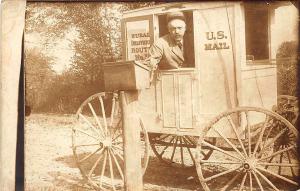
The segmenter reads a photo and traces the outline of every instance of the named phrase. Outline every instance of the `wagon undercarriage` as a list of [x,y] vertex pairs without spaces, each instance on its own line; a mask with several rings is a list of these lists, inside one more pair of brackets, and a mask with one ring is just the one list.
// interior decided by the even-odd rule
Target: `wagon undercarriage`
[[[148,133],[141,119],[140,121],[140,130],[143,173],[147,169],[150,146],[159,160],[167,165],[179,168],[196,168],[200,182],[204,190],[274,190],[295,189],[299,186],[297,182],[299,167],[296,141],[298,137],[298,132],[290,122],[276,113],[268,110],[251,107],[241,107],[223,113],[217,116],[205,127],[203,132],[197,136],[155,133]],[[84,178],[96,189],[118,190],[124,186],[124,167],[122,121],[117,93],[100,93],[92,96],[83,103],[77,113],[79,125],[73,128],[73,151],[79,168]],[[225,136],[220,132],[224,127],[231,130],[231,136]]]

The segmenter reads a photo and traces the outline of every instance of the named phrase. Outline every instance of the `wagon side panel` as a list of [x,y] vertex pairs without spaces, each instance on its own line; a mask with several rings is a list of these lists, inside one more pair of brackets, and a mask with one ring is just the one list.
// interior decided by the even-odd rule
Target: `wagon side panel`
[[[236,66],[235,55],[235,22],[235,4],[228,4],[224,3],[223,6],[216,8],[204,10],[199,10],[196,14],[197,19],[196,26],[199,39],[196,45],[199,56],[200,84],[200,116],[201,124],[205,124],[210,119],[222,111],[232,108],[237,106]],[[224,130],[223,134],[230,136],[231,132],[227,132]],[[209,136],[216,136],[213,132]]]

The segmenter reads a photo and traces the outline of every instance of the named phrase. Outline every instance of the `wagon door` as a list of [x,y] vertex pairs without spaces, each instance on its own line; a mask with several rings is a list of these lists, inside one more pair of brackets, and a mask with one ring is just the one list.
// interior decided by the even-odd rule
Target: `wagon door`
[[182,69],[175,71],[160,71],[156,86],[157,108],[163,122],[163,126],[164,130],[169,129],[169,133],[179,131],[184,131],[188,130],[190,131],[196,127],[198,107],[198,83],[197,74],[194,69]]

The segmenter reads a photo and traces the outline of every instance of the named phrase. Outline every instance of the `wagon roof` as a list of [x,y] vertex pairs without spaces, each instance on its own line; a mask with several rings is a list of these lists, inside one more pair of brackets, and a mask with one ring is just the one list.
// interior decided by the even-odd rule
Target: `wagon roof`
[[[176,2],[164,3],[150,7],[146,7],[132,10],[124,12],[123,14],[123,18],[127,18],[130,17],[147,15],[158,14],[162,14],[175,11],[194,10],[199,9],[197,10],[213,8],[224,7],[225,5],[230,6],[234,4],[240,4],[244,2],[242,1],[214,1],[206,2],[208,1],[204,1],[202,2]],[[275,7],[291,5],[291,1],[274,1],[270,2],[264,2],[267,4]]]

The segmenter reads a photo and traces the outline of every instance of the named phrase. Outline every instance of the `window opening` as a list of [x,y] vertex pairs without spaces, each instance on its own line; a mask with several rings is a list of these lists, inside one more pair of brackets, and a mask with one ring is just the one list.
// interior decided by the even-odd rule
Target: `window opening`
[[[193,20],[193,12],[191,11],[186,11],[182,13],[184,13],[186,21],[186,29],[183,41],[184,41],[183,46],[185,63],[185,67],[195,67],[194,45],[194,39]],[[159,26],[159,37],[161,37],[168,34],[168,27],[167,23],[166,14],[164,14],[158,16]]]
[[246,50],[247,60],[260,60],[269,59],[269,33],[268,29],[269,19],[268,8],[266,4],[260,3],[254,2],[256,3],[246,3],[245,6],[245,20]]

